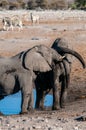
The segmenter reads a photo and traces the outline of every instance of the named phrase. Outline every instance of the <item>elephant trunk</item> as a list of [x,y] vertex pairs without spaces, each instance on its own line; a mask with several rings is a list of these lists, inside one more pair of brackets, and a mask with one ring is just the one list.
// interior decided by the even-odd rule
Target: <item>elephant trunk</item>
[[65,53],[70,54],[76,57],[81,63],[84,69],[85,67],[86,69],[86,65],[84,60],[80,54],[75,51],[68,48],[62,47],[58,47],[56,48],[52,47],[61,55],[65,55]]

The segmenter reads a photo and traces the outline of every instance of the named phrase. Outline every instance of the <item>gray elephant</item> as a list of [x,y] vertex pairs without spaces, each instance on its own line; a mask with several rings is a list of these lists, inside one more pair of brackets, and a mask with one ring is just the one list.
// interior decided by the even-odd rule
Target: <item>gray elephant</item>
[[[0,99],[4,98],[4,96],[6,96],[10,94],[13,94],[19,91],[20,89],[22,93],[21,113],[26,113],[28,108],[28,110],[31,109],[32,111],[31,97],[32,99],[32,72],[30,71],[25,70],[22,66],[21,62],[14,57],[7,58],[4,57],[0,58]],[[29,85],[28,83],[29,81]]]
[[[45,95],[50,92],[52,88],[54,89],[53,92],[53,109],[57,110],[57,109],[64,107],[64,103],[66,99],[67,95],[67,91],[70,81],[71,64],[71,61],[66,57],[65,57],[62,62],[60,62],[57,64],[55,64],[54,69],[48,72],[44,73],[39,73],[41,74],[37,76],[35,83],[36,83],[37,97],[36,104],[36,108],[39,108],[44,109],[44,99]],[[70,54],[76,57],[81,63],[84,69],[86,67],[85,63],[83,59],[80,54],[75,51],[72,50],[68,48],[67,45],[66,43],[66,45],[61,41],[64,41],[61,39],[56,39],[52,46],[52,48],[56,50],[58,53],[62,55],[62,56],[66,54],[66,56],[69,54]],[[61,44],[58,42],[62,42],[63,43]],[[63,46],[65,46],[67,47],[65,47]],[[61,87],[60,85],[61,83]]]
[[[86,64],[84,60],[80,54],[73,50],[69,49],[67,41],[63,38],[60,38],[56,39],[51,47],[52,48],[56,50],[59,54],[63,56],[64,54],[65,58],[63,61],[63,65],[61,62],[60,66],[65,69],[65,73],[62,74],[63,79],[62,80],[61,85],[61,89],[60,102],[60,106],[63,107],[64,107],[64,103],[66,99],[67,95],[67,90],[70,84],[70,77],[71,69],[72,65],[71,67],[72,63],[72,57],[69,55],[67,54],[70,54],[76,57],[81,63],[83,68],[85,69],[86,68]],[[58,73],[58,66],[56,66],[55,73],[55,77],[57,83],[56,72],[57,71]],[[57,85],[59,84],[55,83],[56,86],[59,86]]]
[[63,79],[64,79],[61,85],[62,85],[61,89],[62,88],[61,92],[62,90],[60,97],[60,103],[62,108],[64,105],[65,99],[66,101],[67,94],[67,90],[69,86],[70,82],[70,76],[72,65],[71,67],[72,63],[72,59],[71,55],[67,55],[70,54],[71,54],[77,58],[81,63],[83,68],[85,69],[86,68],[86,64],[84,60],[80,54],[73,50],[69,49],[69,45],[65,39],[63,38],[60,38],[56,39],[51,47],[52,48],[56,50],[59,54],[63,56],[63,55],[66,56],[64,60],[63,61],[63,65],[66,72],[66,75],[63,75]]
[[40,46],[36,46],[26,51],[20,53],[14,56],[9,58],[1,57],[0,60],[0,99],[4,98],[4,96],[18,92],[20,89],[22,93],[21,114],[22,113],[26,113],[29,111],[27,110],[32,110],[33,104],[32,91],[33,87],[33,83],[36,77],[35,73],[44,72],[51,70],[53,67],[53,63],[57,63],[63,60],[64,57],[60,56],[56,51],[43,45],[38,45]]

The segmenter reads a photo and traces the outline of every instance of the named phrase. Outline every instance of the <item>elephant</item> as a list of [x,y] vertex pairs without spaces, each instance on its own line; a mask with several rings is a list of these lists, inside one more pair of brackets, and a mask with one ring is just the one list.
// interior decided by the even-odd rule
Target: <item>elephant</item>
[[35,46],[25,51],[23,51],[14,56],[8,58],[2,57],[0,57],[0,99],[4,98],[4,96],[5,96],[16,93],[17,92],[20,90],[21,90],[22,94],[21,113],[20,111],[21,114],[26,113],[31,110],[33,110],[33,96],[32,94],[33,84],[36,77],[40,72],[44,72],[49,71],[53,68],[53,63],[55,64],[62,61],[64,57],[61,56],[54,50],[53,49],[43,45],[37,45],[39,46]]
[[[68,48],[68,44],[66,40],[63,38],[59,38],[57,39],[56,39],[51,47],[52,48],[56,50],[59,54],[63,56],[63,55],[66,56],[64,60],[63,59],[63,65],[62,64],[62,63],[59,65],[63,66],[65,66],[64,67],[66,72],[67,73],[63,74],[63,78],[61,84],[61,89],[60,102],[60,106],[63,107],[64,107],[64,103],[66,99],[67,95],[67,90],[69,86],[70,82],[70,76],[72,65],[72,57],[69,57],[68,53],[69,54],[70,54],[76,57],[81,63],[83,68],[85,69],[86,68],[86,64],[84,60],[80,54],[75,51]],[[55,67],[58,68],[58,67],[59,66]],[[57,84],[56,86],[58,86]]]
[[60,91],[62,91],[60,97],[60,103],[61,107],[64,107],[64,103],[66,99],[67,95],[67,88],[69,87],[70,81],[70,76],[72,64],[72,57],[68,57],[70,56],[67,54],[71,54],[77,58],[81,63],[83,68],[85,69],[86,68],[86,64],[84,60],[80,54],[75,51],[68,48],[68,44],[64,38],[60,38],[56,39],[51,47],[52,48],[56,50],[59,54],[63,56],[63,55],[66,56],[64,60],[63,61],[63,65],[65,69],[66,73],[66,74],[67,75],[63,74],[63,79],[65,80],[62,80],[62,85],[61,83],[62,87],[61,85],[62,90]]
[[[30,71],[25,70],[22,66],[21,62],[18,62],[20,61],[14,58],[16,57],[8,57],[10,58],[5,57],[1,57],[0,60],[0,99],[3,99],[5,96],[16,93],[17,92],[20,90],[21,90],[22,96],[21,110],[20,114],[21,112],[22,114],[27,112],[27,110],[32,110],[32,103],[31,105],[32,101],[31,102],[32,94],[32,72]],[[29,81],[29,86],[28,84]]]
[[[67,91],[69,86],[70,80],[71,64],[72,64],[70,60],[68,59],[67,55],[71,54],[72,55],[76,57],[81,63],[84,69],[86,66],[85,62],[84,60],[80,54],[73,50],[69,49],[66,43],[63,43],[61,38],[57,38],[59,39],[56,39],[51,47],[52,48],[58,52],[59,54],[63,56],[66,55],[66,57],[62,60],[64,61],[57,63],[59,64],[55,64],[54,69],[48,72],[44,73],[40,73],[40,76],[39,74],[35,81],[37,93],[36,108],[39,108],[44,109],[44,99],[45,95],[50,92],[52,88],[54,89],[53,92],[53,104],[52,108],[55,110],[59,110],[57,109],[62,108],[65,106],[66,96],[67,98]],[[60,42],[62,42],[62,44],[60,46]]]

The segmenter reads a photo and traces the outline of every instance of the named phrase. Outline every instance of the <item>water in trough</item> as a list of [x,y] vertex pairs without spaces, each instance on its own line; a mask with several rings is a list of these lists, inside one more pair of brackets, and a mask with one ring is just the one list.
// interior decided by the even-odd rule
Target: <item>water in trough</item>
[[[4,99],[0,100],[0,112],[4,114],[5,115],[19,114],[21,110],[21,91],[18,92],[18,93],[11,95],[5,97]],[[53,100],[53,99],[52,95],[48,94],[48,96],[47,94],[45,98],[44,105],[45,107],[49,107],[52,106]],[[34,96],[34,103],[33,107],[35,107],[36,95],[36,91],[34,88],[33,92]]]

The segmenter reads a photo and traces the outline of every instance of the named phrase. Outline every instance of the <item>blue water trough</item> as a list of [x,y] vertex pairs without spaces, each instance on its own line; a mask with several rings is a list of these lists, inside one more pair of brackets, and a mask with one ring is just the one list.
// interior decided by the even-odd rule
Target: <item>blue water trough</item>
[[[21,110],[21,91],[18,92],[18,93],[11,95],[5,97],[4,99],[0,100],[0,112],[4,114],[5,115],[19,114]],[[44,106],[47,107],[51,107],[53,102],[53,96],[49,94],[47,95],[46,96],[44,102]],[[35,108],[36,96],[36,91],[34,88],[33,92],[34,98],[34,103],[33,107]]]

